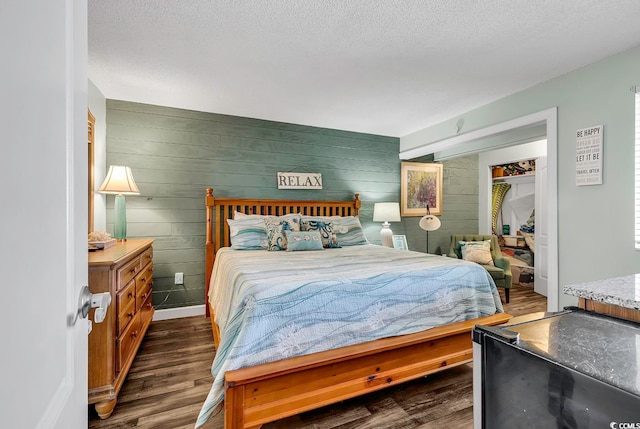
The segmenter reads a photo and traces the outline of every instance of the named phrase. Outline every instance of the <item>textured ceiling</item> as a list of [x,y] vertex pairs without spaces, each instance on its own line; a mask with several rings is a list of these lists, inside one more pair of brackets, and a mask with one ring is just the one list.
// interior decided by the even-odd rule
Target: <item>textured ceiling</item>
[[89,77],[107,98],[301,124],[394,136],[402,136],[640,44],[640,0],[415,0],[188,0],[172,1],[150,0],[89,0]]

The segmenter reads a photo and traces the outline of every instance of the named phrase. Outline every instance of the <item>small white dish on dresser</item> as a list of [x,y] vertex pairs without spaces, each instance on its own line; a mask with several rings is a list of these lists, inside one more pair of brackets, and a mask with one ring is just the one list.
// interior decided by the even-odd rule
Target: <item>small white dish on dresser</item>
[[115,245],[117,240],[115,239],[109,239],[111,240],[101,241],[89,241],[88,244],[96,247],[99,249],[105,249],[111,247]]

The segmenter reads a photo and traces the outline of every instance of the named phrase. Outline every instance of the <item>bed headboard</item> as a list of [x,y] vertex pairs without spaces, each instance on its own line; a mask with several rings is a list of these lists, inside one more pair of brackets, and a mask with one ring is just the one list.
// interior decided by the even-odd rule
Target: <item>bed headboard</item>
[[225,198],[218,198],[214,197],[212,188],[207,188],[205,201],[206,209],[206,238],[205,251],[206,255],[205,298],[206,311],[209,316],[208,295],[209,285],[216,252],[222,247],[230,246],[229,226],[226,219],[232,219],[235,211],[247,214],[256,214],[278,216],[293,213],[298,213],[309,216],[358,216],[361,203],[358,193],[353,200],[349,201],[293,200],[257,199]]

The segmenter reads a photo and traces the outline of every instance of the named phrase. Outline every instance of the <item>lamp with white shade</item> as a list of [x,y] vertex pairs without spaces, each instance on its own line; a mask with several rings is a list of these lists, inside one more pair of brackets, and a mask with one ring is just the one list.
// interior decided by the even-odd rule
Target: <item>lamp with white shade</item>
[[430,214],[430,210],[427,204],[427,214],[420,219],[419,224],[420,228],[426,231],[426,253],[429,253],[429,244],[428,237],[430,231],[434,231],[439,229],[441,225],[440,219],[435,216]]
[[139,190],[134,180],[130,167],[126,166],[121,166],[111,165],[104,181],[97,191],[104,194],[115,194],[114,219],[114,233],[113,237],[119,240],[126,240],[126,208],[125,195],[140,195]]
[[374,206],[373,222],[383,222],[382,228],[380,233],[381,237],[382,246],[392,247],[392,237],[393,233],[388,222],[401,222],[399,203],[389,202],[385,202],[383,203],[375,203]]

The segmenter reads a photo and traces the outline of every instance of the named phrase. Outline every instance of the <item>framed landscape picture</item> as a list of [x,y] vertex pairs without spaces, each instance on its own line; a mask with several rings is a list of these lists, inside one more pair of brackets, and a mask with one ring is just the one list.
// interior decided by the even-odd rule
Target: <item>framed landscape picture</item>
[[427,214],[427,206],[432,215],[442,215],[442,196],[443,168],[442,164],[434,163],[425,163],[401,162],[401,216],[423,216]]

